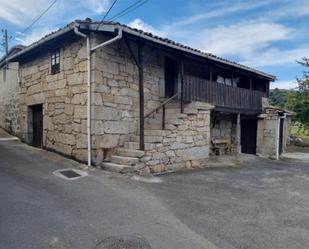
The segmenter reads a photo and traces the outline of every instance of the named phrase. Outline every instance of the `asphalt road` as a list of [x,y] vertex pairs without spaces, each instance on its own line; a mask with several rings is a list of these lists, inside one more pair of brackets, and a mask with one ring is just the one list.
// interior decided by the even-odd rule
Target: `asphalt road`
[[90,249],[109,236],[127,236],[136,235],[145,239],[153,249],[246,248],[276,248],[280,249],[309,248],[309,162],[294,159],[290,159],[279,162],[258,159],[241,167],[215,168],[202,171],[180,174],[172,174],[160,177],[162,183],[148,183],[135,181],[125,177],[107,173],[99,170],[90,171],[88,176],[72,181],[65,180],[54,175],[54,171],[61,168],[81,166],[76,163],[51,153],[45,152],[14,141],[0,141],[0,249],[77,248]]

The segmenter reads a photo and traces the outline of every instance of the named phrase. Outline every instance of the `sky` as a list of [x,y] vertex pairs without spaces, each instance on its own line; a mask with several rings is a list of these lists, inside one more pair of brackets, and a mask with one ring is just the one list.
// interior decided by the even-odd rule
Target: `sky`
[[[146,3],[116,20],[121,23],[168,38],[184,44],[260,70],[276,76],[278,80],[270,85],[272,89],[276,87],[287,89],[296,87],[295,78],[301,76],[304,69],[295,62],[305,56],[309,57],[309,0],[261,0],[257,1],[223,0],[148,0]],[[10,47],[16,44],[28,45],[50,32],[63,27],[73,20],[89,18],[100,21],[114,0],[59,0],[28,30],[29,26],[54,0],[0,0],[0,29],[7,29],[11,38],[9,43]],[[108,20],[137,0],[117,0],[114,6],[106,19]]]

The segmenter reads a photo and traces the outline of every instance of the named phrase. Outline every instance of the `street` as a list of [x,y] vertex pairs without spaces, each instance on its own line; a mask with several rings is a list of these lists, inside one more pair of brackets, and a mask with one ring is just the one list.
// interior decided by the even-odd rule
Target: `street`
[[2,139],[0,145],[0,249],[73,248],[91,249],[110,236],[138,236],[148,242],[153,249],[246,248],[287,248],[291,249],[302,248],[309,248],[309,162],[296,159],[286,159],[282,161],[274,161],[263,159],[255,159],[254,163],[233,167],[210,168],[206,170],[165,175],[160,177],[161,182],[150,183],[133,180],[128,177],[101,171],[97,169],[89,170],[86,177],[70,181],[58,177],[53,174],[56,169],[81,167],[82,165],[58,155],[28,146],[17,141]]

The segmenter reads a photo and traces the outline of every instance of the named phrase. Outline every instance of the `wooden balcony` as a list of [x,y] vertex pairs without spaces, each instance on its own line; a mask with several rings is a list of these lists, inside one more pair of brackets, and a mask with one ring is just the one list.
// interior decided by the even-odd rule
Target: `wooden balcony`
[[188,102],[191,101],[200,101],[209,103],[215,105],[215,110],[231,112],[236,113],[257,114],[261,112],[262,106],[262,97],[266,97],[266,93],[264,92],[229,86],[215,82],[196,77],[185,75],[184,78],[183,95],[184,101]]

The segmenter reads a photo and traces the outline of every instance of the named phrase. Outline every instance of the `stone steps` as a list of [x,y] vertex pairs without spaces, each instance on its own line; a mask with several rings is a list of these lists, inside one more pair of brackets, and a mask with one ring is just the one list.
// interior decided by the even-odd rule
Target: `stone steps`
[[153,130],[160,129],[162,128],[162,124],[160,123],[161,124],[155,123],[145,123],[145,131],[148,130]]
[[134,168],[132,166],[124,165],[108,162],[103,162],[101,166],[102,169],[112,172],[121,173],[129,173],[134,171]]
[[159,129],[145,129],[144,133],[146,137],[147,136],[166,136],[172,133],[171,132],[171,131]]
[[113,155],[110,159],[112,163],[123,165],[133,166],[137,164],[139,162],[139,158],[132,157],[128,157],[120,156]]
[[145,152],[140,150],[133,150],[122,148],[117,148],[116,151],[116,155],[125,157],[129,157],[140,158],[144,156]]
[[[132,150],[138,150],[139,148],[139,142],[125,142],[124,144],[124,148]],[[153,150],[154,150],[156,146],[155,147],[155,143],[145,143],[145,149],[146,151]]]
[[130,173],[134,172],[134,166],[138,165],[140,162],[140,158],[142,158],[144,154],[144,151],[141,151],[137,149],[119,148],[117,148],[114,156],[113,154],[110,158],[110,162],[102,162],[101,167],[105,170],[113,172],[122,173]]
[[[144,138],[144,142],[147,143],[160,143],[163,141],[163,137],[162,135],[158,136],[160,135],[145,135]],[[139,135],[133,135],[135,136],[131,136],[130,141],[133,142],[139,142],[140,138]]]

